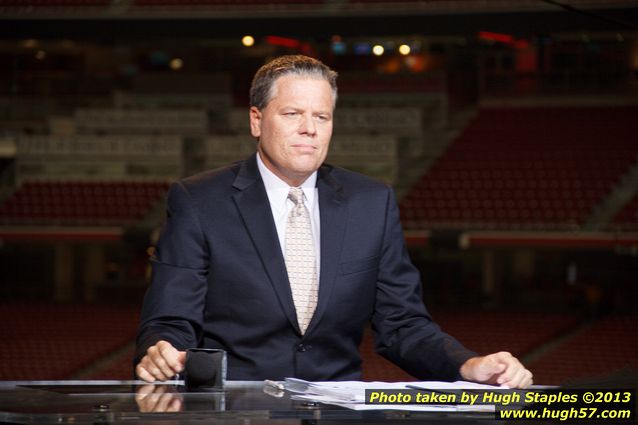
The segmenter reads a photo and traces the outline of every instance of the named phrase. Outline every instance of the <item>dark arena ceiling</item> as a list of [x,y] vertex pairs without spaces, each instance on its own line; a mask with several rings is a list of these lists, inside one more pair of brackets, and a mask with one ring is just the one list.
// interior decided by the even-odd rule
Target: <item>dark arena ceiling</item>
[[515,33],[522,36],[558,32],[595,31],[638,31],[638,0],[410,0],[396,1],[364,0],[309,0],[305,1],[213,0],[0,0],[0,38],[17,39],[26,37],[100,39],[171,37],[229,37],[248,32],[258,35],[275,34],[288,36],[328,38],[334,34],[350,36],[411,34],[434,35],[469,34],[488,28],[492,31]]

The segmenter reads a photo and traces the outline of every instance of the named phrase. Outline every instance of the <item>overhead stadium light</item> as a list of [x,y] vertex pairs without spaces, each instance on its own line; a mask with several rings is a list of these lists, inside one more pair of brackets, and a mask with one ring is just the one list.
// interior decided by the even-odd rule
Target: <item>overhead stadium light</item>
[[246,35],[242,38],[242,42],[243,46],[248,47],[250,47],[254,45],[255,41],[254,37],[250,35]]
[[170,68],[175,71],[180,70],[183,66],[183,60],[180,58],[173,58],[169,63]]

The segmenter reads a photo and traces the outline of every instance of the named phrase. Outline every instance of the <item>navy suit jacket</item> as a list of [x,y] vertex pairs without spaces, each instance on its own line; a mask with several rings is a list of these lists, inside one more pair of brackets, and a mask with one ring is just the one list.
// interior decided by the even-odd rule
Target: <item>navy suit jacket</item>
[[228,379],[243,380],[279,379],[295,377],[311,380],[355,380],[361,378],[361,362],[358,349],[365,328],[370,322],[374,331],[376,350],[419,379],[459,379],[459,365],[474,355],[434,323],[422,303],[420,276],[407,254],[395,198],[391,187],[359,174],[326,165],[319,168],[317,181],[321,226],[321,262],[318,306],[305,335],[300,334],[285,265],[266,191],[254,155],[245,161],[194,176],[173,184],[168,193],[167,219],[152,261],[152,283],[145,297],[137,342],[136,364],[149,347],[160,340],[167,340],[180,350],[191,347],[220,348],[228,352]]

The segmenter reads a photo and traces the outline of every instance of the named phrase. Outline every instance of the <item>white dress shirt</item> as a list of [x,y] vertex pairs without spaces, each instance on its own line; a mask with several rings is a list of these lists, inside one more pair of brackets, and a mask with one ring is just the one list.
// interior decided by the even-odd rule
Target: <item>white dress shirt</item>
[[[294,205],[294,204],[288,197],[290,186],[267,168],[260,157],[259,153],[257,153],[257,160],[258,168],[265,186],[276,228],[281,248],[283,254],[285,251],[285,236],[288,217]],[[304,203],[310,214],[313,241],[315,250],[316,263],[317,269],[317,280],[319,283],[320,259],[320,215],[318,197],[318,191],[316,187],[317,172],[315,171],[300,186],[304,194]]]

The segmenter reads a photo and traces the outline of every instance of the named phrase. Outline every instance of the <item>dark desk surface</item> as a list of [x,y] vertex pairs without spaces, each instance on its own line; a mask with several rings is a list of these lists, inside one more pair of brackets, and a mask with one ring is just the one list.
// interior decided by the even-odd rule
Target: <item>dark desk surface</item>
[[186,392],[181,382],[177,381],[154,385],[136,381],[0,381],[0,422],[24,424],[96,424],[105,425],[115,423],[144,424],[206,424],[210,423],[239,424],[272,424],[351,423],[355,422],[368,423],[424,422],[431,423],[467,424],[480,421],[483,425],[494,420],[494,414],[459,412],[421,412],[384,410],[376,411],[356,411],[335,406],[321,404],[312,406],[290,399],[289,393],[263,387],[263,382],[232,381],[227,383],[222,392]]

